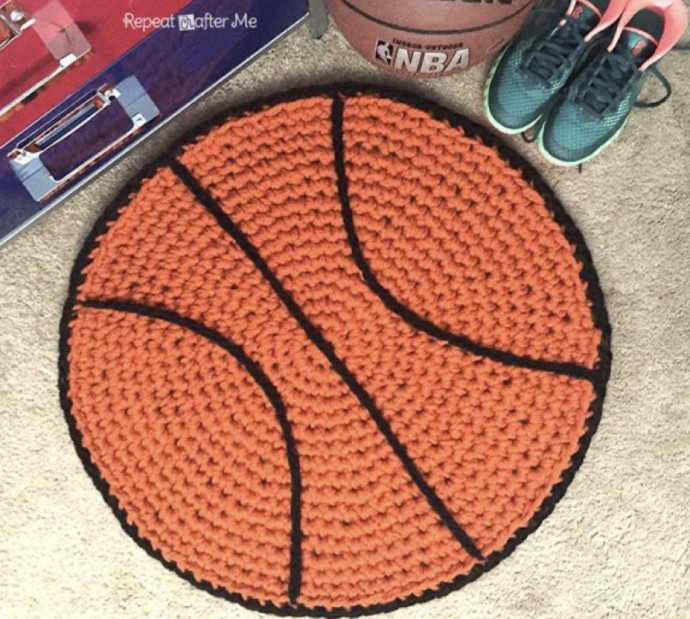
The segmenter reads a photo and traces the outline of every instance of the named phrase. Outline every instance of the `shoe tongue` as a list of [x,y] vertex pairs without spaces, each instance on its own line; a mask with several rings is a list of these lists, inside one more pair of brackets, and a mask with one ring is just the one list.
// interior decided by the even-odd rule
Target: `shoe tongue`
[[580,0],[575,5],[570,16],[577,21],[581,31],[587,31],[591,30],[600,22],[605,6],[602,8],[596,5],[602,4],[602,0]]
[[656,42],[647,34],[640,30],[625,28],[622,33],[617,47],[624,49],[630,53],[639,65],[651,57],[656,49]]

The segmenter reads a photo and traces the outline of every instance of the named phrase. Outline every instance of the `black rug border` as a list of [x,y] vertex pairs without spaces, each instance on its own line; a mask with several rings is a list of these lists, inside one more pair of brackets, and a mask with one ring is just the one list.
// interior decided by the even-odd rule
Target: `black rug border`
[[[64,305],[60,326],[58,384],[62,408],[72,441],[84,468],[127,534],[148,554],[191,584],[213,595],[238,604],[250,610],[282,616],[355,617],[388,612],[442,597],[472,582],[510,555],[516,547],[540,526],[563,496],[581,465],[600,422],[612,362],[611,345],[611,328],[599,279],[589,250],[583,236],[558,199],[533,166],[489,130],[436,103],[408,90],[355,83],[345,83],[304,87],[260,99],[252,103],[231,108],[217,115],[188,132],[171,147],[172,152],[153,161],[123,187],[117,196],[105,209],[88,235],[76,259],[70,278],[68,295]],[[432,118],[460,128],[469,136],[497,149],[500,155],[523,175],[541,195],[575,251],[575,259],[582,264],[581,279],[586,286],[587,296],[592,306],[593,321],[602,334],[593,383],[596,396],[591,406],[586,431],[581,437],[579,447],[570,466],[526,526],[518,530],[501,550],[495,552],[465,575],[423,593],[377,605],[334,609],[261,603],[196,579],[192,573],[167,560],[146,540],[138,535],[137,527],[127,521],[127,515],[110,492],[109,486],[93,463],[71,411],[72,403],[69,397],[69,381],[70,323],[75,314],[75,305],[79,288],[85,279],[83,272],[98,244],[98,239],[119,216],[132,194],[138,191],[142,184],[179,155],[185,145],[192,143],[229,119],[255,113],[277,104],[291,102],[304,98],[320,97],[333,99],[337,97],[355,97],[361,95],[375,96],[396,101],[427,112]]]

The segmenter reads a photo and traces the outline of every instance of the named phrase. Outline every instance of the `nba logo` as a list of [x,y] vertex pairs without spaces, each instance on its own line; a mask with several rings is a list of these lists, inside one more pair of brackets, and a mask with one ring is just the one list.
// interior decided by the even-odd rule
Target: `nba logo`
[[391,66],[393,59],[393,45],[390,43],[382,40],[378,40],[376,44],[375,53],[375,58],[377,62],[384,64],[387,66]]
[[179,15],[178,19],[179,31],[190,31],[195,30],[195,16],[192,14],[187,14],[185,15]]

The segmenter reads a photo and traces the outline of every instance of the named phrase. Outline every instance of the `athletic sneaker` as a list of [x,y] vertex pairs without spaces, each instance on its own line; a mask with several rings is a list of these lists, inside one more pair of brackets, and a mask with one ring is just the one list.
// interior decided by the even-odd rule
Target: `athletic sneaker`
[[564,0],[558,0],[548,8],[536,9],[539,19],[526,28],[498,57],[488,77],[485,92],[485,111],[491,123],[502,132],[511,134],[524,132],[538,122],[549,106],[574,73],[578,66],[595,44],[602,41],[603,32],[620,17],[627,0],[572,0],[568,3]]
[[539,134],[539,142],[542,153],[552,162],[561,165],[578,165],[594,157],[611,143],[623,129],[636,102],[643,83],[650,74],[654,74],[667,89],[666,96],[659,101],[641,106],[650,107],[663,103],[671,93],[670,84],[659,72],[655,65],[680,39],[687,25],[688,17],[682,0],[632,0],[625,9],[609,47],[598,51],[547,115]]

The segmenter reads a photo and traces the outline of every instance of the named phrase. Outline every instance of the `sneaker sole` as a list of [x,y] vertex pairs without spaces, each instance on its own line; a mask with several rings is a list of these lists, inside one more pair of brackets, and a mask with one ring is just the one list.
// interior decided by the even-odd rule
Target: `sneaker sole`
[[484,92],[484,112],[491,125],[502,133],[510,135],[516,135],[524,132],[535,126],[543,116],[542,114],[532,122],[523,127],[515,129],[506,127],[496,120],[492,114],[489,107],[489,91],[498,66],[508,49],[509,44],[507,44],[496,59],[487,77]]
[[610,139],[603,144],[595,151],[577,161],[564,161],[551,154],[545,147],[543,138],[546,125],[541,128],[537,139],[540,152],[550,163],[563,167],[572,167],[584,164],[597,156],[611,145],[619,136],[627,124],[629,117],[627,117],[623,124]]

